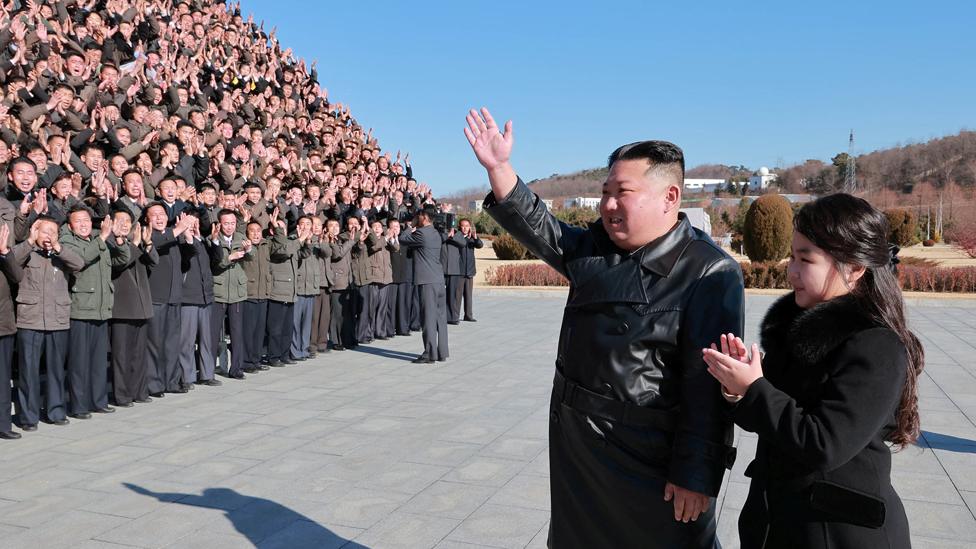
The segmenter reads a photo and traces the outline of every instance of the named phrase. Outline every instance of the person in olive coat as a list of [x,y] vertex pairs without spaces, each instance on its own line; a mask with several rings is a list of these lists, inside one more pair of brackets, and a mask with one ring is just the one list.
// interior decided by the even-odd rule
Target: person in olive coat
[[79,419],[89,419],[92,412],[109,413],[115,410],[108,404],[108,362],[109,342],[108,325],[114,303],[114,289],[112,281],[112,268],[128,263],[130,253],[123,236],[114,234],[111,216],[102,219],[99,236],[92,235],[92,212],[81,203],[68,210],[68,225],[62,229],[61,242],[64,247],[77,253],[85,262],[83,267],[72,274],[70,282],[71,314],[67,368],[70,416]]
[[716,546],[715,499],[734,456],[731,420],[718,383],[709,374],[700,350],[725,333],[743,330],[744,292],[740,266],[680,211],[684,174],[684,153],[671,142],[647,141],[624,145],[610,154],[599,219],[584,229],[559,222],[542,201],[520,179],[509,162],[514,136],[509,122],[502,134],[486,109],[469,113],[465,133],[480,163],[487,169],[492,190],[485,199],[484,210],[528,249],[568,279],[570,286],[559,339],[549,421],[551,518],[549,540],[553,549],[606,547],[623,548],[710,548]]
[[129,260],[123,265],[113,265],[113,282],[115,293],[110,331],[113,394],[116,406],[129,407],[134,403],[149,403],[147,351],[148,339],[148,322],[153,313],[152,299],[149,282],[149,269],[158,264],[159,257],[152,243],[150,227],[137,224],[131,210],[124,206],[119,206],[113,214],[113,232],[129,235],[126,244],[129,249]]
[[924,353],[918,338],[908,329],[896,270],[898,248],[888,244],[888,223],[884,214],[859,197],[837,193],[805,205],[796,216],[788,278],[795,290],[773,304],[761,325],[762,354],[757,344],[750,349],[734,334],[721,337],[717,345],[703,351],[710,372],[722,385],[728,401],[736,403],[731,415],[738,426],[759,435],[755,459],[745,471],[752,481],[739,520],[739,536],[743,549],[771,548],[810,549],[910,548],[911,538],[904,506],[891,484],[891,444],[900,449],[915,442],[921,431],[917,399],[917,379],[924,365]]
[[297,219],[296,228],[297,238],[305,252],[299,254],[296,266],[296,299],[293,314],[293,330],[291,336],[290,356],[293,360],[304,361],[310,357],[310,347],[313,310],[316,296],[320,293],[319,273],[321,269],[313,241],[313,225],[312,218],[307,215],[302,215]]
[[272,215],[272,225],[274,232],[270,249],[271,279],[269,289],[268,326],[268,356],[269,365],[275,367],[297,363],[288,356],[294,327],[294,308],[296,296],[297,265],[299,254],[310,255],[311,249],[300,242],[297,234],[289,235],[286,221]]
[[372,317],[373,305],[377,298],[376,293],[376,288],[373,284],[373,275],[370,265],[369,250],[376,248],[378,243],[376,238],[369,227],[369,222],[365,216],[358,218],[349,215],[347,219],[347,225],[355,223],[361,239],[353,245],[350,257],[351,261],[353,310],[353,315],[355,327],[355,344],[366,343],[371,343],[374,338]]
[[326,229],[325,223],[321,217],[312,217],[313,227],[313,239],[312,243],[319,270],[319,292],[316,296],[313,307],[311,334],[309,353],[312,357],[321,352],[328,352],[329,330],[331,319],[331,302],[330,289],[334,284],[334,276],[331,259],[331,247]]
[[17,328],[18,370],[16,412],[18,425],[25,431],[35,431],[40,418],[41,396],[40,361],[45,357],[46,377],[44,405],[48,421],[56,426],[70,423],[66,416],[64,387],[66,354],[68,349],[71,304],[68,276],[84,267],[84,261],[77,253],[61,247],[57,222],[45,216],[38,216],[30,226],[27,239],[14,247],[12,252],[15,265],[20,268],[17,298]]
[[11,287],[22,275],[20,267],[13,259],[11,248],[14,244],[12,223],[8,223],[0,220],[0,439],[18,439],[22,436],[11,429],[11,385],[12,365],[15,336],[17,331],[14,312],[14,305],[11,293]]
[[244,269],[244,259],[253,252],[252,243],[238,229],[238,218],[234,210],[222,209],[217,214],[218,225],[211,245],[214,249],[212,269],[214,294],[211,324],[214,358],[220,354],[225,318],[229,327],[231,352],[229,368],[226,373],[231,379],[243,379],[244,373],[245,344],[244,325],[244,302],[248,296],[248,279]]
[[246,234],[253,250],[243,258],[243,266],[247,279],[247,298],[244,304],[244,339],[245,349],[243,369],[247,374],[269,369],[262,361],[266,335],[269,291],[271,273],[270,266],[270,240],[264,238],[261,222],[253,220],[247,223]]
[[397,251],[391,251],[390,255],[392,276],[391,293],[391,299],[393,303],[393,318],[392,322],[397,336],[409,336],[411,331],[410,324],[415,293],[413,282],[413,258],[409,246],[399,246],[399,240],[401,229],[401,223],[396,219],[391,219],[388,225],[397,243]]

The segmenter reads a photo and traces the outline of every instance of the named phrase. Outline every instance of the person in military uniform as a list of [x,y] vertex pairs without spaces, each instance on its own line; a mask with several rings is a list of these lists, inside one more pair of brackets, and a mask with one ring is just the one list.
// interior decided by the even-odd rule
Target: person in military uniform
[[550,412],[551,517],[549,543],[552,548],[678,548],[717,547],[714,497],[718,494],[724,473],[734,458],[730,417],[718,383],[709,375],[701,353],[723,333],[743,333],[743,282],[739,265],[680,212],[685,162],[680,148],[664,141],[643,141],[622,146],[610,155],[598,220],[585,229],[559,222],[517,175],[509,161],[513,143],[511,121],[500,131],[487,109],[469,112],[465,134],[479,162],[487,170],[492,190],[485,199],[484,210],[533,253],[570,280],[570,288],[559,339]]

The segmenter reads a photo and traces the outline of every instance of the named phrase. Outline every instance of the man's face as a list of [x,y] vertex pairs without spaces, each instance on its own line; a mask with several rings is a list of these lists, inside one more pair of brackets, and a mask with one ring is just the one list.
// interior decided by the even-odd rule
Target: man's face
[[130,173],[124,177],[123,184],[125,194],[134,199],[142,197],[144,189],[141,175],[134,173]]
[[112,158],[111,163],[111,168],[113,172],[118,176],[125,172],[129,167],[128,163],[124,157],[120,155],[117,155]]
[[335,220],[329,220],[326,225],[327,230],[329,235],[336,236],[340,233],[340,229],[339,222]]
[[383,233],[383,227],[382,223],[378,222],[374,222],[371,224],[371,228],[374,235],[378,237],[382,237]]
[[226,214],[221,216],[219,221],[220,225],[220,231],[224,237],[231,237],[236,230],[237,222],[236,216],[232,214]]
[[349,217],[346,223],[347,227],[347,231],[352,232],[358,231],[360,228],[360,223],[358,218],[353,217]]
[[312,219],[312,234],[316,236],[321,236],[323,231],[323,224],[321,218],[316,217]]
[[262,193],[260,188],[256,187],[249,187],[246,191],[247,200],[252,204],[256,204],[262,197]]
[[292,188],[288,190],[288,198],[292,203],[296,203],[301,201],[302,197],[301,189],[296,187],[292,187]]
[[246,232],[247,238],[255,245],[259,244],[262,240],[262,230],[259,224],[254,223],[247,225]]
[[0,163],[5,163],[9,162],[10,158],[10,149],[4,141],[0,140]]
[[204,188],[199,194],[201,200],[204,204],[208,206],[212,206],[216,203],[217,195],[216,191],[212,188]]
[[225,122],[225,123],[221,124],[221,134],[224,139],[231,139],[233,136],[233,125]]
[[179,162],[179,149],[174,143],[169,143],[163,147],[161,152],[172,162]]
[[12,179],[15,186],[22,193],[27,194],[33,190],[37,181],[37,176],[35,168],[26,162],[19,162],[14,165],[8,173],[8,179]]
[[466,235],[470,234],[471,230],[471,225],[469,221],[467,220],[462,220],[459,224],[462,234]]
[[120,127],[116,129],[116,136],[119,142],[124,146],[128,146],[131,142],[131,133],[129,129],[124,127]]
[[55,222],[48,220],[42,220],[34,222],[37,229],[37,235],[36,242],[39,248],[50,252],[58,241],[58,226]]
[[181,106],[187,105],[188,101],[189,95],[187,90],[183,88],[178,88],[177,93]]
[[160,205],[156,205],[149,208],[147,212],[147,218],[152,229],[158,231],[162,231],[167,227],[168,219],[165,209]]
[[98,170],[101,166],[104,160],[104,155],[100,149],[88,149],[85,154],[82,155],[82,159],[86,166],[93,172]]
[[46,166],[48,161],[47,155],[43,149],[38,148],[29,152],[27,156],[35,165],[40,166]]
[[321,196],[321,189],[317,186],[312,185],[307,188],[307,193],[309,201],[317,202]]
[[67,61],[67,68],[68,72],[71,76],[80,77],[84,74],[86,66],[86,62],[83,56],[77,55],[71,55]]
[[165,180],[160,183],[158,189],[161,195],[165,201],[170,203],[175,202],[177,189],[175,182],[171,180]]
[[72,183],[70,177],[63,177],[54,182],[51,188],[51,191],[54,196],[59,199],[64,199],[72,192]]
[[117,70],[113,67],[109,66],[104,66],[100,73],[100,77],[101,81],[109,84],[113,87],[117,86],[119,78],[119,74]]
[[116,211],[113,216],[113,234],[125,236],[130,234],[132,224],[131,217],[124,211]]
[[395,235],[399,235],[400,231],[400,225],[399,221],[394,219],[388,222],[388,227],[391,233]]
[[611,240],[620,248],[627,251],[634,251],[660,236],[661,224],[674,205],[668,200],[669,194],[674,192],[681,193],[672,184],[663,177],[654,174],[646,175],[651,163],[643,159],[621,160],[614,163],[603,186],[603,193],[600,205],[600,212],[603,225]]
[[220,196],[221,200],[221,207],[227,209],[236,210],[237,208],[236,196],[231,192],[225,192]]
[[70,230],[77,236],[84,239],[89,237],[92,232],[92,221],[90,215],[85,211],[75,211],[69,215],[68,221]]
[[303,231],[310,231],[312,227],[312,221],[306,217],[299,220],[297,224],[297,228]]

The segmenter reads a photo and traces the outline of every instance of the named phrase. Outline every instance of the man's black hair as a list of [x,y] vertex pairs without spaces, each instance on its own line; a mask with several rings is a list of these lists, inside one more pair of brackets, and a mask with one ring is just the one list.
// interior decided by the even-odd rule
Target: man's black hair
[[9,162],[7,169],[8,173],[13,173],[14,167],[18,164],[28,164],[33,167],[36,173],[37,168],[36,164],[29,158],[25,156],[19,156]]
[[666,141],[650,140],[631,143],[618,148],[608,157],[608,168],[612,168],[613,164],[620,160],[646,160],[651,164],[647,172],[649,174],[653,172],[674,179],[678,185],[683,185],[685,166],[683,152],[678,146]]
[[218,221],[224,216],[227,215],[231,215],[235,216],[235,220],[237,216],[237,213],[233,210],[225,208],[221,208],[223,209],[219,210],[216,217]]
[[138,168],[131,168],[127,170],[120,176],[120,180],[124,182],[125,178],[129,175],[132,174],[136,174],[140,175],[141,178],[143,174]]
[[82,202],[78,202],[71,206],[67,211],[66,218],[69,219],[72,214],[78,212],[84,212],[88,213],[91,218],[95,218],[94,211]]

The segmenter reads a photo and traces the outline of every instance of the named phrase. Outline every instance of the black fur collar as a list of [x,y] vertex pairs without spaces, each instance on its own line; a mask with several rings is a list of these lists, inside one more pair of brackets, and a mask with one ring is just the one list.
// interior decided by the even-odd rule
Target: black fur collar
[[852,296],[843,296],[817,305],[807,310],[802,309],[796,305],[794,294],[791,292],[776,301],[770,308],[761,325],[761,343],[767,353],[774,353],[778,356],[790,356],[807,365],[817,364],[846,340],[860,331],[876,326],[876,322],[869,317],[857,304]]

